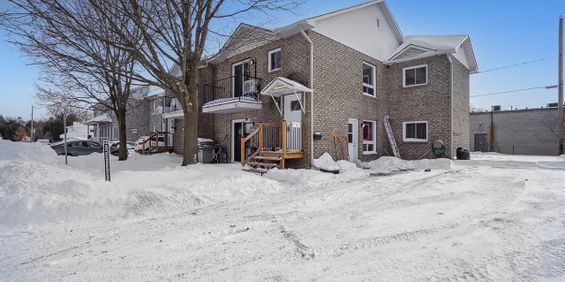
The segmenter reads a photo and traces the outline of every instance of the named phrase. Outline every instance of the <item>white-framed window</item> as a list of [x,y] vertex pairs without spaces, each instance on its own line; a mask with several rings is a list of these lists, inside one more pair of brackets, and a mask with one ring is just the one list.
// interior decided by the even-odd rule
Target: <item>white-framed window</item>
[[409,122],[403,122],[403,142],[428,142],[428,121],[411,121]]
[[118,126],[113,126],[112,129],[112,134],[111,138],[115,139],[119,138],[119,130]]
[[363,147],[363,154],[376,154],[376,121],[364,120],[362,123],[362,127]]
[[368,96],[375,97],[376,95],[376,66],[363,62],[363,94]]
[[281,48],[277,48],[268,52],[268,71],[271,72],[277,71],[282,69],[281,58]]
[[428,83],[428,65],[419,65],[415,66],[403,68],[403,87],[410,87],[424,85]]

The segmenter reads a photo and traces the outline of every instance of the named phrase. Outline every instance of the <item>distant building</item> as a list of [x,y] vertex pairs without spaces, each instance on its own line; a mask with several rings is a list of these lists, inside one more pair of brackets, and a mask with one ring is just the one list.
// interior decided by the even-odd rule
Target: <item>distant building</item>
[[[81,139],[85,140],[88,139],[89,131],[89,130],[86,124],[79,122],[73,122],[73,124],[69,126],[66,127],[67,137],[67,139],[72,139],[70,138],[77,139]],[[60,134],[60,138],[62,139],[64,138],[64,134]]]
[[[470,114],[470,149],[473,151],[481,151],[485,152],[490,151],[507,154],[542,155],[558,155],[557,105],[548,104],[547,108],[526,109],[518,110],[494,110],[491,112],[475,112]],[[490,136],[491,120],[493,127],[493,145],[491,149],[491,140]]]

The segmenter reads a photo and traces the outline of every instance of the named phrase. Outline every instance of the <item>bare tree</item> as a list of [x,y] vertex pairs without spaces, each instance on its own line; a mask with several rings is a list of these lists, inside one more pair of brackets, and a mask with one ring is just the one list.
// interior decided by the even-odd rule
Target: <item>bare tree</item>
[[[100,0],[87,0],[108,24],[116,39],[112,44],[129,52],[142,67],[140,70],[134,70],[133,77],[142,82],[162,88],[176,97],[182,106],[184,117],[184,152],[182,165],[187,165],[194,162],[197,148],[199,86],[198,69],[205,57],[207,43],[211,35],[221,35],[216,29],[224,26],[228,22],[232,22],[242,15],[265,14],[275,11],[290,11],[298,7],[303,1],[281,0],[242,0],[225,2],[224,0],[118,0],[111,1]],[[121,27],[132,22],[141,35],[141,41],[129,30]],[[178,66],[179,73],[169,72],[173,65]]]
[[[12,8],[1,25],[14,37],[11,41],[33,58],[35,62],[43,67],[48,75],[42,77],[42,81],[49,86],[39,88],[38,98],[56,105],[63,98],[76,104],[89,105],[101,105],[114,112],[118,122],[119,132],[119,160],[127,160],[126,131],[126,114],[133,81],[132,72],[135,66],[135,61],[131,53],[115,46],[112,42],[118,40],[111,28],[110,23],[86,2],[81,1],[33,0],[9,0]],[[127,29],[132,41],[136,41],[135,25],[129,23],[126,17],[122,16],[116,20],[122,23],[121,29]],[[120,17],[120,13],[112,13],[116,16]]]

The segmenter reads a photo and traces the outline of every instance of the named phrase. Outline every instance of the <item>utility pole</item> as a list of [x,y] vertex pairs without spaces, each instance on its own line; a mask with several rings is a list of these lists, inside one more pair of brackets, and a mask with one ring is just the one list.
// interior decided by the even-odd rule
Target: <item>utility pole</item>
[[65,160],[65,164],[68,165],[67,143],[67,104],[66,99],[64,99],[63,106],[64,132],[64,148]]
[[564,115],[563,108],[564,104],[563,97],[563,18],[564,17],[560,16],[559,21],[559,48],[558,63],[559,67],[558,76],[559,76],[558,81],[558,90],[559,96],[558,101],[559,101],[558,111],[558,115],[559,121],[558,119],[559,139],[559,155],[564,154],[565,134],[564,129]]
[[34,142],[35,138],[34,140],[34,113],[33,115],[34,110],[34,106],[32,104],[31,109],[31,133],[30,131],[31,137],[31,142]]

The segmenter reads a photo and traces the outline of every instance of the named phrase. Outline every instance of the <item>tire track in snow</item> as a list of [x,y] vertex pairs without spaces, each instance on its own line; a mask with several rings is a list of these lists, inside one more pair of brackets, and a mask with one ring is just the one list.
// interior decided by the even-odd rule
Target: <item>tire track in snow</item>
[[414,242],[419,240],[426,236],[436,234],[444,230],[457,228],[460,224],[451,224],[437,228],[423,229],[384,236],[379,236],[366,238],[342,244],[338,246],[332,246],[322,247],[314,249],[314,254],[321,257],[321,255],[338,257],[350,252],[381,247],[381,246],[403,242]]

